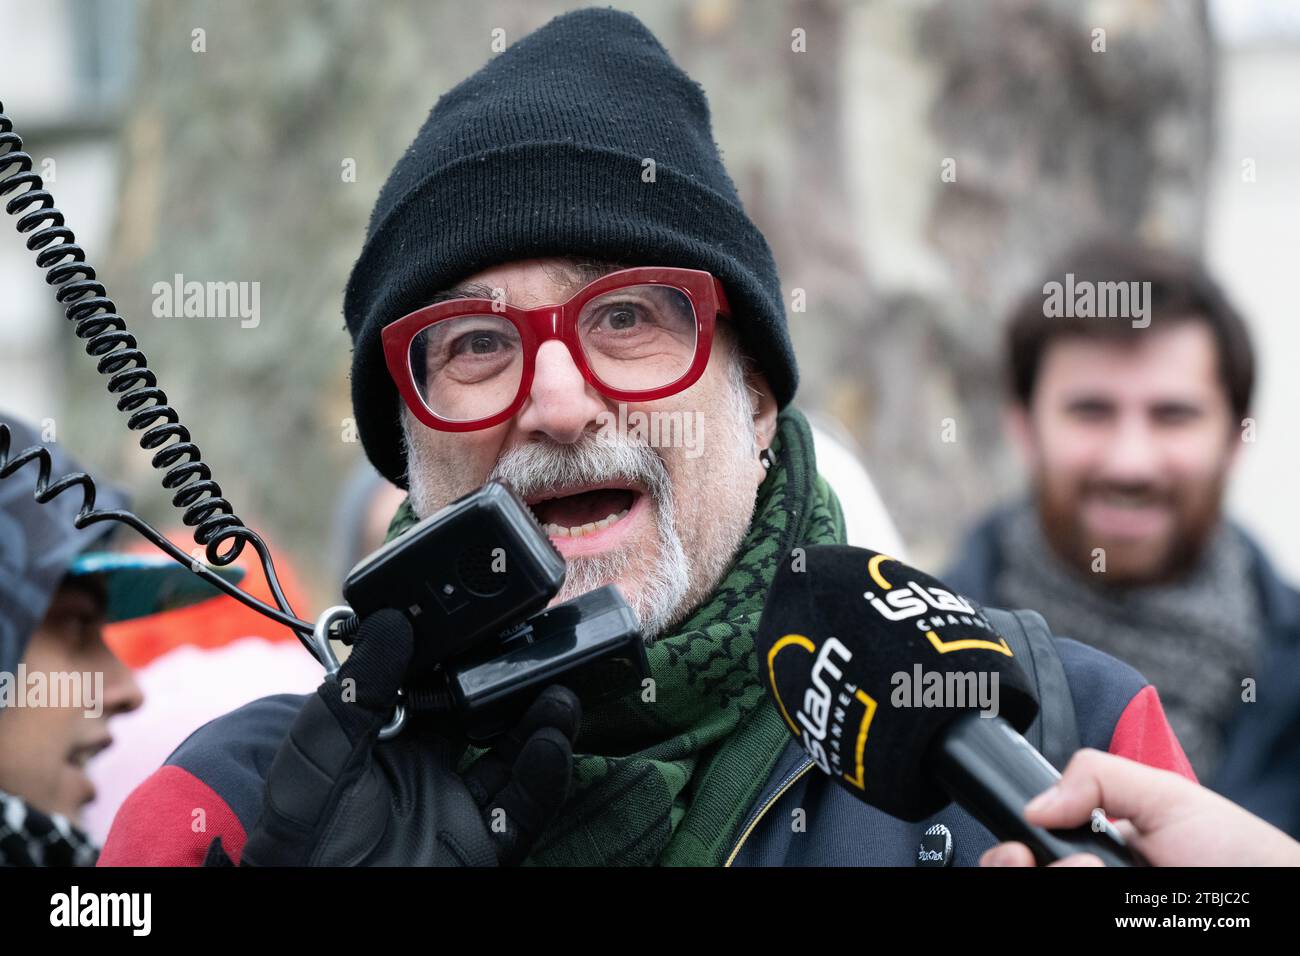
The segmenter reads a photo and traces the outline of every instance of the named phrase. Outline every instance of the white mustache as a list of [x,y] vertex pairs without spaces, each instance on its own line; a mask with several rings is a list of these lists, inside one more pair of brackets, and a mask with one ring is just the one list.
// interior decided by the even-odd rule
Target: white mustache
[[[504,482],[524,499],[558,487],[615,483],[639,485],[651,497],[658,538],[657,559],[639,577],[640,588],[628,596],[648,644],[661,634],[689,590],[692,567],[674,527],[675,506],[672,485],[664,461],[647,445],[597,438],[589,433],[569,446],[549,441],[532,442],[504,454],[489,476]],[[559,598],[565,600],[615,580],[626,572],[639,553],[624,549],[616,554],[584,556],[567,561],[566,582]]]
[[586,432],[582,438],[570,445],[544,441],[532,442],[509,451],[498,460],[489,477],[503,481],[519,496],[526,498],[553,488],[577,485],[596,485],[620,482],[642,485],[655,501],[671,510],[672,494],[671,481],[663,460],[647,445],[630,442],[600,439]]

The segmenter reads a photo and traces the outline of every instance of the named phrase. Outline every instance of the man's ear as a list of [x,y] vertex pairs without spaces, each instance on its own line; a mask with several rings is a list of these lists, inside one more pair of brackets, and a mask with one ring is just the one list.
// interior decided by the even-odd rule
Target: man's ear
[[1038,465],[1039,451],[1033,427],[1031,410],[1020,402],[1013,400],[1004,409],[1004,427],[1011,442],[1017,449],[1025,465],[1032,469]]
[[756,441],[759,451],[765,450],[770,447],[776,432],[778,409],[774,394],[764,374],[747,361],[745,375],[746,388],[749,396],[754,418]]

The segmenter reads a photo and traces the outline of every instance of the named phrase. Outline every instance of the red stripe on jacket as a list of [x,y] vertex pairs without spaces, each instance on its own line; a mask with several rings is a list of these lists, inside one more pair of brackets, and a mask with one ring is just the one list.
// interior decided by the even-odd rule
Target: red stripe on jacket
[[1147,685],[1132,698],[1122,713],[1115,727],[1108,749],[1110,753],[1128,758],[1156,768],[1173,771],[1197,783],[1197,778],[1181,746],[1168,722],[1154,684]]
[[114,820],[98,861],[97,866],[201,866],[212,841],[219,836],[231,860],[238,861],[245,841],[245,830],[234,813],[212,788],[183,768],[167,765],[155,772],[133,791]]

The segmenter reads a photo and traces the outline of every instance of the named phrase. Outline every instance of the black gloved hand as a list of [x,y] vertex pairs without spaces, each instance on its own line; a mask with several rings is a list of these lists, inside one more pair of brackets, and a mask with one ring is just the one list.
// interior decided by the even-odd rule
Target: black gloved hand
[[572,752],[580,717],[580,704],[572,691],[553,685],[540,695],[514,729],[461,776],[455,766],[464,746],[434,732],[414,713],[400,736],[380,743],[376,735],[390,717],[412,654],[412,629],[398,611],[383,610],[362,622],[351,654],[334,679],[327,678],[303,707],[267,773],[262,813],[247,838],[241,858],[242,865],[488,865],[519,863],[566,798],[572,774]]

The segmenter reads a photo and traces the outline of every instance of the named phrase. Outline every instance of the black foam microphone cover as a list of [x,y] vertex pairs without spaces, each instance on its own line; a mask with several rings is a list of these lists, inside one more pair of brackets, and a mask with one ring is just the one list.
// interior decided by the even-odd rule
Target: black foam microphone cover
[[1039,710],[1032,684],[978,605],[961,597],[933,577],[875,551],[831,544],[797,549],[780,564],[761,618],[756,643],[759,669],[783,719],[819,766],[869,803],[900,819],[916,821],[932,815],[951,801],[926,769],[927,755],[938,735],[959,715],[993,710],[1023,734]]

